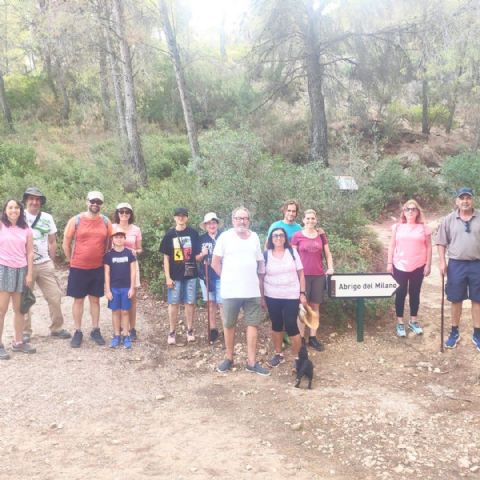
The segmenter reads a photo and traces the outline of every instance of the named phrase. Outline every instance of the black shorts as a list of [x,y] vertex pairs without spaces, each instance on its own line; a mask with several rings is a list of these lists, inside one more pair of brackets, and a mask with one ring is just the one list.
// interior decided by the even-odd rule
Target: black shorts
[[67,296],[78,298],[83,298],[89,295],[97,297],[101,297],[104,296],[104,268],[103,266],[96,269],[88,269],[88,270],[71,267],[69,272],[67,288]]
[[272,324],[272,330],[275,332],[281,332],[286,331],[287,334],[292,337],[299,334],[299,331],[297,323],[297,319],[299,308],[299,299],[274,299],[276,298],[265,297],[269,314]]

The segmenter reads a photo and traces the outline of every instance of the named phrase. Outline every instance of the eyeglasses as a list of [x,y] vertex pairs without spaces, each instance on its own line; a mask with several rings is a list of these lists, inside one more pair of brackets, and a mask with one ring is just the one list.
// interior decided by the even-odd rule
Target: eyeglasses
[[249,221],[249,217],[234,217],[234,220],[244,222]]
[[98,199],[91,199],[93,200],[89,200],[90,205],[91,204],[95,204],[100,206],[103,205],[103,201],[102,201]]
[[282,233],[278,233],[276,234],[272,234],[272,238],[283,238],[286,236]]
[[463,221],[465,229],[466,234],[471,232],[470,224],[471,220],[467,221]]
[[131,211],[127,209],[122,209],[117,211],[119,212],[117,213],[124,215],[131,214]]
[[404,211],[407,212],[413,212],[417,211],[417,208],[415,207],[408,207],[404,208]]

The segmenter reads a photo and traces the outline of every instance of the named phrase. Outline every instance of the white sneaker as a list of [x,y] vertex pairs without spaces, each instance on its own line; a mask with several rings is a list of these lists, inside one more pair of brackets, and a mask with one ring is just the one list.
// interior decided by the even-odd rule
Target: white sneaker
[[167,341],[168,345],[175,345],[176,343],[176,333],[174,332],[170,332],[168,336]]

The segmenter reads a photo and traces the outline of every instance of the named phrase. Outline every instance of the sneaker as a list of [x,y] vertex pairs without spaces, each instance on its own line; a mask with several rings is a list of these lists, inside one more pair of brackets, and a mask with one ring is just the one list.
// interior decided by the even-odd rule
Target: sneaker
[[176,333],[174,332],[170,332],[168,336],[167,341],[168,345],[175,345],[176,343]]
[[246,369],[247,371],[251,373],[255,373],[262,376],[269,376],[271,372],[267,369],[263,367],[258,362],[254,364],[256,365],[251,366],[247,364]]
[[5,349],[3,344],[0,344],[0,360],[7,360],[11,357],[10,356]]
[[215,328],[210,330],[210,343],[214,343],[219,337],[219,333],[218,329]]
[[187,341],[188,343],[195,342],[195,337],[192,329],[187,331]]
[[110,348],[115,349],[119,347],[121,342],[121,340],[120,335],[114,335],[111,341]]
[[19,352],[23,353],[30,354],[36,353],[36,348],[32,347],[29,343],[25,343],[24,342],[20,343],[12,343],[12,351],[15,352]]
[[269,366],[272,367],[276,367],[281,364],[285,362],[285,360],[284,355],[276,353],[268,363]]
[[449,336],[446,342],[445,343],[445,347],[448,348],[455,348],[460,339],[459,331],[458,330],[456,331],[451,331]]
[[398,337],[405,337],[407,336],[405,328],[405,325],[403,324],[398,323],[396,327],[396,332]]
[[91,335],[91,338],[97,345],[102,346],[106,343],[100,332],[100,328],[94,328],[91,332],[90,337]]
[[480,351],[480,337],[478,336],[473,335],[472,337],[472,341],[476,347],[477,350]]
[[123,344],[125,349],[130,349],[132,348],[132,344],[131,337],[129,336],[125,336],[123,339]]
[[71,334],[67,331],[64,329],[62,329],[58,331],[53,331],[51,332],[51,336],[56,338],[63,339],[67,339],[71,338]]
[[224,373],[233,368],[233,360],[228,359],[224,359],[216,368],[217,372]]
[[308,345],[318,351],[324,351],[325,349],[324,345],[315,337],[314,336],[310,336],[309,338]]
[[72,348],[79,348],[81,345],[83,338],[83,334],[80,330],[76,330],[74,333],[74,334],[70,343]]
[[414,334],[419,335],[423,334],[423,330],[419,323],[417,322],[409,322],[408,325],[409,328]]
[[288,346],[290,346],[291,345],[291,341],[287,333],[284,333],[283,338],[283,343]]
[[31,339],[31,335],[29,334],[23,334],[23,338],[22,339],[23,343],[30,343]]
[[135,328],[133,328],[129,331],[129,335],[132,342],[137,340],[137,332]]

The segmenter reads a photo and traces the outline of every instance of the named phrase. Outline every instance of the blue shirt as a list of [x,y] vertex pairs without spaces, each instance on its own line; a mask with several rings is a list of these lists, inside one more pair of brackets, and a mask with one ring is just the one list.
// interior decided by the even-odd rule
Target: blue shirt
[[267,238],[274,229],[278,228],[282,228],[285,230],[287,234],[288,240],[291,240],[292,236],[298,231],[302,229],[301,225],[297,223],[288,224],[283,221],[284,220],[280,220],[275,222],[270,226],[268,231]]

